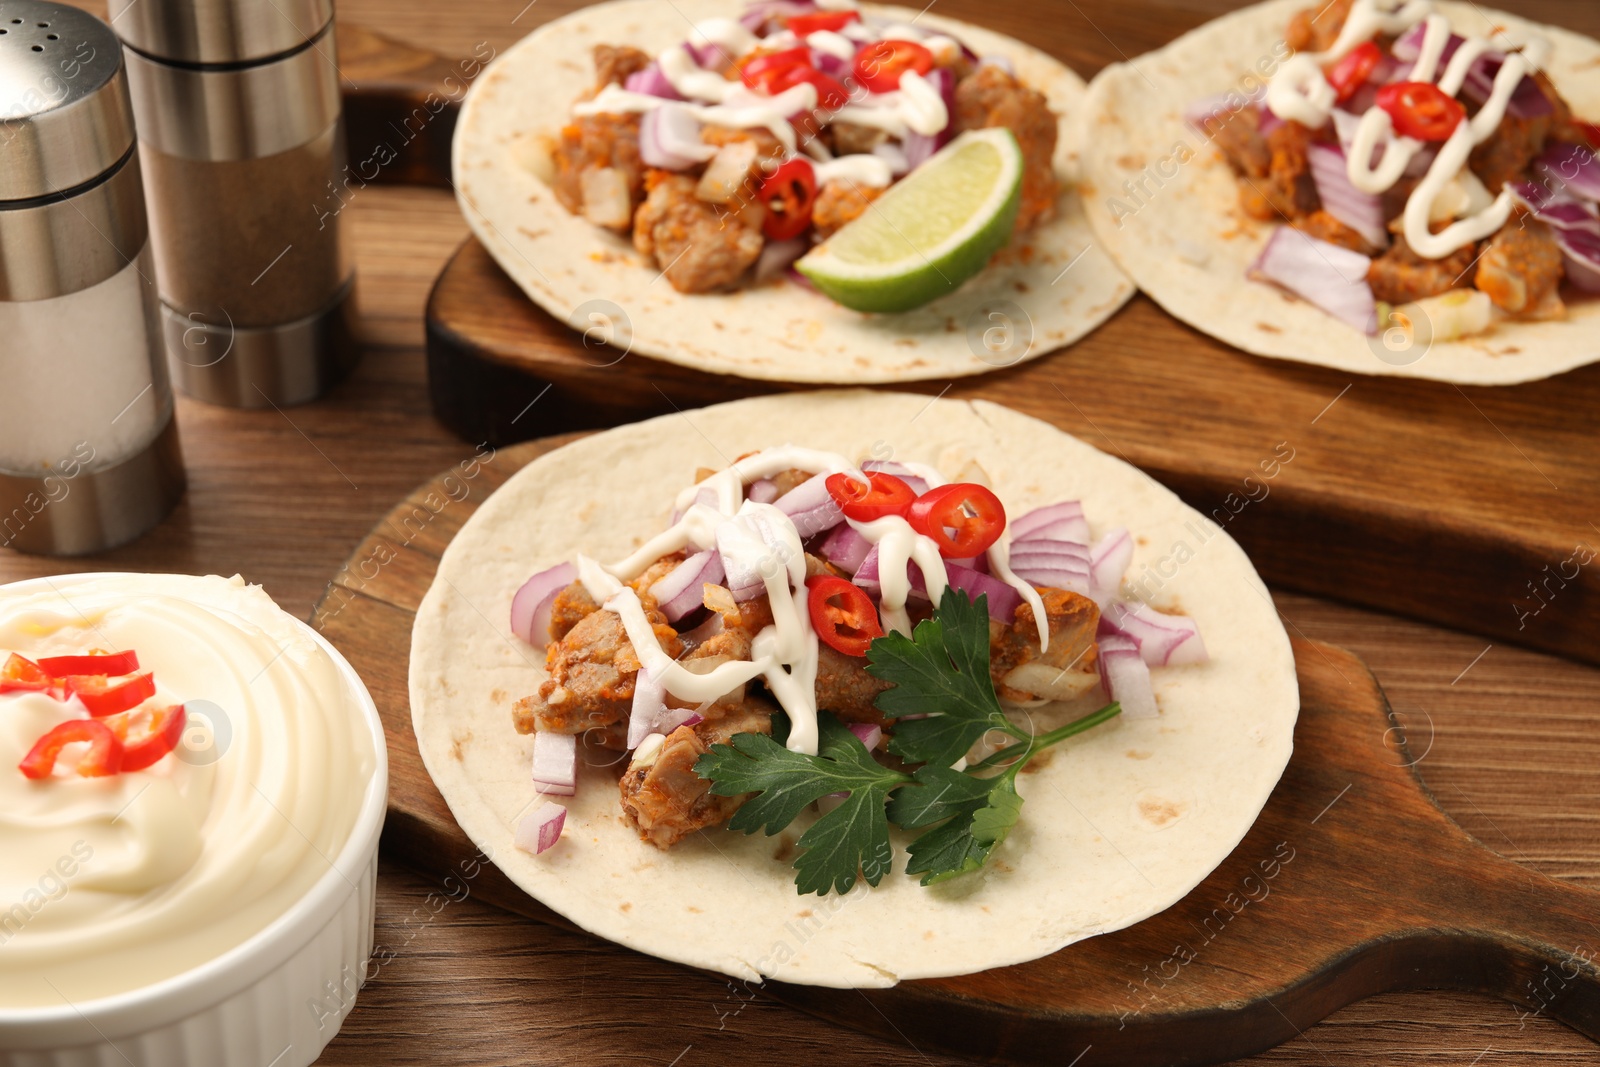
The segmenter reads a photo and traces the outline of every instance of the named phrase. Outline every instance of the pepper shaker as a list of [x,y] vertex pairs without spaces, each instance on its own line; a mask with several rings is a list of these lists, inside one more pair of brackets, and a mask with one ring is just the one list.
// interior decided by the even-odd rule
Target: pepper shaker
[[0,383],[0,546],[64,556],[99,551],[131,540],[161,521],[182,496],[185,480],[161,335],[133,119],[120,43],[106,24],[77,9],[41,0],[0,0]]
[[109,0],[111,22],[124,42],[138,131],[168,354],[173,376],[183,392],[209,402],[246,408],[297,404],[314,399],[345,377],[359,356],[352,330],[354,278],[342,235],[343,213],[328,209],[329,192],[344,176],[346,154],[330,0]]

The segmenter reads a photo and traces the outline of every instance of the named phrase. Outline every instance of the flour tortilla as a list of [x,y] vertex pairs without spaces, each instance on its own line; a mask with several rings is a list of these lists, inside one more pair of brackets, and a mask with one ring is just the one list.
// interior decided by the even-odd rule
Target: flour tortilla
[[[1023,82],[1045,93],[1063,125],[1054,165],[1065,183],[1055,220],[1019,237],[958,291],[910,313],[863,316],[787,279],[723,294],[680,295],[661,277],[653,259],[635,252],[629,240],[569,213],[533,169],[548,160],[548,141],[569,121],[569,105],[594,83],[591,50],[596,43],[631,44],[654,54],[687,36],[691,22],[713,16],[737,16],[744,8],[737,0],[617,0],[577,11],[540,28],[498,58],[476,81],[462,109],[453,146],[457,198],[474,233],[520,288],[555,317],[609,346],[591,353],[597,362],[610,363],[621,348],[706,371],[767,380],[859,384],[968,376],[1015,364],[1071,343],[1107,319],[1135,290],[1096,243],[1074,191],[1078,152],[1068,136],[1067,119],[1084,104],[1085,83],[1055,59],[1007,37],[925,11],[916,24],[953,33],[980,54],[1008,56]],[[867,7],[909,22],[915,9]],[[984,349],[985,330],[990,338],[997,351]]]
[[[1600,359],[1600,298],[1571,304],[1566,320],[1547,322],[1504,322],[1486,334],[1431,345],[1419,359],[1396,335],[1391,348],[1277,288],[1247,280],[1246,271],[1277,224],[1253,221],[1239,210],[1237,183],[1221,154],[1183,120],[1184,109],[1206,97],[1236,89],[1259,62],[1270,73],[1290,18],[1310,0],[1274,0],[1218,18],[1158,51],[1105,69],[1095,80],[1082,117],[1087,124],[1083,197],[1098,238],[1141,288],[1173,315],[1229,344],[1255,354],[1324,365],[1350,373],[1418,377],[1465,384],[1502,385],[1542,379]],[[1440,3],[1455,28],[1482,35],[1491,24],[1530,28],[1548,36],[1554,47],[1546,70],[1577,116],[1600,119],[1600,42],[1469,3]],[[1124,182],[1149,190],[1136,200]]]
[[[464,831],[524,891],[591,932],[645,953],[738,977],[840,987],[887,986],[899,980],[966,973],[1038,958],[1075,941],[1140,921],[1178,901],[1220,863],[1250,828],[1289,759],[1299,699],[1291,648],[1266,590],[1238,544],[1145,474],[1046,424],[985,401],[968,403],[891,393],[841,391],[740,401],[611,430],[547,454],[517,473],[474,514],[448,548],[414,624],[410,673],[413,725],[425,764]],[[1194,616],[1213,659],[1209,664],[1153,671],[1161,715],[1152,721],[1118,720],[1072,740],[1017,784],[1026,801],[1019,824],[986,872],[927,889],[904,873],[904,852],[876,889],[860,884],[846,897],[799,896],[780,839],[712,829],[663,852],[641,841],[621,817],[615,770],[583,765],[560,844],[537,858],[513,847],[515,824],[537,800],[530,777],[532,738],[513,732],[511,705],[543,681],[543,652],[511,636],[507,620],[512,594],[531,573],[583,553],[616,560],[664,526],[676,493],[700,467],[720,467],[743,452],[785,443],[931,463],[952,474],[977,461],[1012,514],[1065,499],[1081,499],[1096,537],[1118,524],[1130,527],[1138,544],[1128,578],[1148,577],[1154,605]],[[1064,716],[1049,707],[1032,711],[1036,730],[1055,726]]]

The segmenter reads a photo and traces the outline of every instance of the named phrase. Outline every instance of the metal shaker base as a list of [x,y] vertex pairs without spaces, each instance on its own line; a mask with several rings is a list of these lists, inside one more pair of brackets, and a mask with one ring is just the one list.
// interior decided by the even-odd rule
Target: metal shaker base
[[208,403],[241,408],[288,407],[312,401],[343,380],[360,359],[354,333],[354,276],[322,311],[303,319],[273,327],[251,328],[211,324],[162,304],[164,330],[173,382],[185,394]]
[[169,514],[185,492],[186,482],[175,416],[170,415],[164,428],[144,449],[114,465],[68,477],[64,471],[41,476],[0,470],[0,546],[40,555],[71,556],[98,552],[132,541],[158,524]]

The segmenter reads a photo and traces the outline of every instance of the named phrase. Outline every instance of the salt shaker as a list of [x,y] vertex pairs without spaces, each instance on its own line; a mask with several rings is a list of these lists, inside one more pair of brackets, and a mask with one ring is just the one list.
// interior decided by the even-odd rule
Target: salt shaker
[[335,62],[332,0],[109,0],[110,21],[128,48],[127,63],[138,131],[170,366],[180,390],[205,401],[239,407],[283,406],[312,400],[345,377],[358,356],[352,330],[354,276],[343,241],[343,199],[329,193],[347,179],[338,69]]
[[161,334],[133,121],[121,46],[107,25],[77,9],[41,0],[0,0],[0,545],[42,554],[73,555],[97,551],[131,540],[161,521],[182,496],[185,481]]

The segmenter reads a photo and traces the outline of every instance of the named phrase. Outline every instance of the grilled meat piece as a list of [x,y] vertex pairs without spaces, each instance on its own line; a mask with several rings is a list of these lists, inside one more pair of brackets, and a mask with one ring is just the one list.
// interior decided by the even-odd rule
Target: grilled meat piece
[[1302,10],[1292,17],[1286,32],[1286,42],[1296,52],[1308,51],[1319,52],[1328,50],[1338,37],[1353,5],[1353,0],[1333,0],[1329,3],[1319,3]]
[[648,195],[635,215],[633,239],[636,250],[651,256],[677,292],[700,293],[734,286],[759,256],[764,244],[758,219],[752,226],[743,213],[720,210],[695,196],[696,181],[692,178],[664,171],[651,170],[647,183]]
[[883,193],[882,189],[860,186],[854,183],[837,180],[826,182],[819,192],[813,208],[812,223],[820,238],[826,238],[843,226],[861,216],[872,202]]
[[1025,601],[1018,607],[1012,624],[991,623],[990,668],[999,696],[1012,701],[1025,701],[1042,698],[1060,700],[1076,698],[1098,681],[1096,636],[1100,615],[1097,603],[1081,594],[1053,588],[1039,589],[1048,622],[1049,643],[1042,653],[1032,606]]
[[884,718],[874,702],[878,694],[890,687],[889,683],[866,673],[867,660],[863,657],[848,656],[819,641],[817,674],[815,688],[818,709],[830,711],[843,722],[883,724]]
[[744,797],[721,797],[710,794],[710,783],[696,775],[693,764],[714,744],[725,743],[736,734],[753,732],[769,734],[775,705],[761,698],[748,696],[738,700],[721,702],[709,709],[705,719],[694,726],[682,725],[669,734],[652,758],[634,761],[620,779],[619,788],[624,815],[639,832],[641,839],[665,850],[694,831],[724,823],[743,802]]
[[979,68],[958,82],[955,93],[954,131],[1005,126],[1015,135],[1022,153],[1024,164],[1020,206],[1015,226],[1017,232],[1025,231],[1054,216],[1059,187],[1053,164],[1058,132],[1058,121],[1043,94],[1024,85],[1000,67],[988,64]]
[[1489,296],[1494,304],[1512,314],[1536,313],[1541,317],[1548,317],[1552,311],[1550,303],[1552,296],[1558,300],[1557,291],[1564,276],[1564,259],[1561,251],[1546,225],[1524,215],[1512,218],[1490,241],[1478,262],[1474,285]]
[[1376,299],[1391,304],[1402,304],[1441,294],[1453,288],[1467,286],[1477,249],[1476,244],[1470,244],[1439,260],[1424,259],[1412,250],[1402,234],[1396,234],[1390,247],[1382,256],[1374,258],[1369,269],[1368,279]]
[[632,115],[601,114],[579,117],[563,128],[553,154],[554,171],[552,188],[560,202],[573,214],[582,214],[594,224],[626,232],[634,209],[643,197],[644,169],[639,157],[639,117]]
[[599,90],[610,84],[623,85],[629,76],[645,69],[652,60],[648,53],[630,46],[615,46],[600,44],[595,46],[592,53],[596,74],[595,90]]
[[575,581],[556,594],[551,608],[550,639],[558,641],[565,637],[578,622],[600,608],[581,581]]
[[1361,234],[1348,226],[1325,210],[1320,209],[1312,213],[1293,220],[1292,225],[1297,229],[1317,239],[1370,256],[1375,250]]

